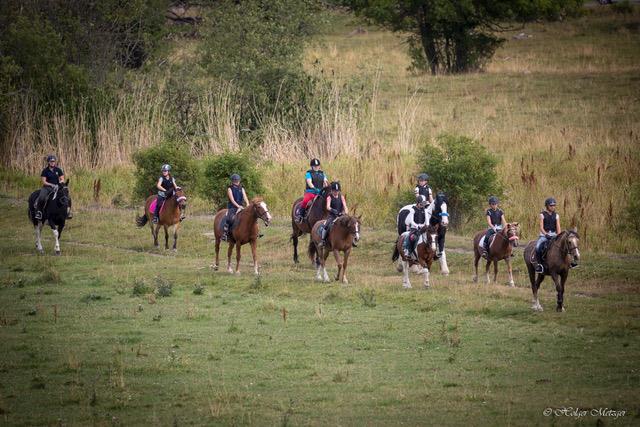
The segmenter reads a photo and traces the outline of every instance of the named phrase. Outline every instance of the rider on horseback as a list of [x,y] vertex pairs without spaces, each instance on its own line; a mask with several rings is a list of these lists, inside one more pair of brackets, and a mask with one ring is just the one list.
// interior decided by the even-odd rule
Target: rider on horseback
[[410,224],[408,225],[410,233],[403,243],[403,250],[405,258],[409,258],[414,251],[419,237],[420,231],[426,224],[426,214],[425,209],[428,205],[427,198],[423,195],[416,195],[416,204],[412,206],[406,220]]
[[421,195],[425,196],[425,197],[429,204],[433,202],[433,196],[431,187],[428,185],[429,175],[425,173],[421,173],[417,176],[418,184],[415,188],[415,196]]
[[220,239],[227,242],[228,234],[236,214],[240,210],[249,205],[249,201],[244,188],[240,183],[241,179],[240,175],[236,174],[232,174],[230,178],[231,182],[227,190],[228,199],[227,210],[227,214],[224,221],[223,233]]
[[295,220],[299,223],[304,220],[308,204],[318,195],[319,195],[324,187],[328,186],[328,179],[325,173],[320,168],[320,162],[316,157],[310,161],[311,169],[308,170],[305,177],[306,187],[303,199],[300,203],[297,211]]
[[[321,238],[320,247],[324,246],[332,226],[334,222],[339,216],[348,214],[348,208],[344,196],[341,192],[341,187],[339,182],[332,182],[330,185],[331,190],[330,194],[326,196],[326,208],[329,213],[329,215],[325,222],[320,228]],[[355,243],[353,246],[357,246]]]
[[540,221],[539,225],[540,233],[539,237],[537,241],[535,251],[537,264],[534,270],[538,273],[544,273],[543,258],[543,249],[548,241],[556,237],[561,231],[560,222],[560,218],[556,211],[556,200],[552,197],[550,197],[545,200],[545,210],[541,211],[540,216]]
[[490,207],[486,212],[486,218],[488,225],[488,229],[484,238],[483,253],[482,255],[485,259],[489,254],[490,237],[502,229],[506,223],[503,210],[498,208],[499,200],[496,196],[491,196],[488,200]]
[[[63,170],[57,166],[57,159],[55,155],[49,155],[47,158],[48,166],[44,168],[41,174],[41,178],[43,185],[34,206],[35,210],[35,220],[42,220],[44,207],[51,193],[57,192],[59,184],[66,182]],[[72,216],[70,207],[67,213],[67,218],[71,220]]]
[[[158,180],[156,186],[158,190],[157,199],[153,218],[152,222],[157,225],[159,218],[160,210],[170,192],[175,190],[179,188],[176,183],[170,172],[172,167],[168,164],[164,164],[161,169],[162,175]],[[183,219],[181,216],[181,220]]]

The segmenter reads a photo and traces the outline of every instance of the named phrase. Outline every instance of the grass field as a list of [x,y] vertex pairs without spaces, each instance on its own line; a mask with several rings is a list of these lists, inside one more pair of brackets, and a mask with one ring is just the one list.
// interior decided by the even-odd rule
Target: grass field
[[[285,218],[279,217],[258,245],[263,273],[258,281],[251,273],[249,250],[245,248],[241,276],[209,270],[213,247],[205,233],[211,232],[211,216],[192,216],[185,221],[177,253],[153,250],[149,231],[135,228],[133,209],[79,210],[62,235],[62,257],[53,257],[51,232],[45,231],[45,256],[35,255],[32,229],[25,217],[26,205],[23,199],[0,198],[2,228],[0,281],[0,422],[5,425],[393,425],[637,425],[640,419],[640,373],[637,366],[640,355],[640,259],[636,256],[583,253],[582,268],[572,271],[567,286],[565,314],[555,313],[555,292],[547,279],[541,290],[542,314],[530,311],[530,294],[519,247],[515,259],[516,288],[508,288],[503,270],[496,285],[471,284],[472,258],[469,239],[450,234],[448,256],[452,274],[445,278],[434,267],[431,290],[422,290],[415,275],[414,289],[405,292],[390,260],[393,237],[391,230],[364,228],[361,247],[354,250],[348,273],[351,285],[317,284],[309,262],[293,266]],[[609,408],[626,411],[625,416],[543,416],[543,411],[548,408]],[[155,285],[172,285],[171,296],[161,297],[152,290]],[[335,263],[330,260],[330,273],[335,273]]]

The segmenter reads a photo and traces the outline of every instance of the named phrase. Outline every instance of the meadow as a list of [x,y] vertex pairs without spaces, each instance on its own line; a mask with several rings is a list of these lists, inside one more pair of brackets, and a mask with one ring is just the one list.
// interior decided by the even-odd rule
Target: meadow
[[[191,216],[184,223],[177,253],[153,249],[149,229],[136,229],[134,209],[91,209],[78,211],[62,237],[62,256],[53,257],[51,232],[44,231],[46,256],[35,255],[32,227],[27,223],[23,199],[0,198],[3,260],[0,270],[0,418],[5,425],[363,425],[633,425],[638,423],[640,332],[640,264],[637,256],[583,254],[582,267],[571,272],[565,296],[566,313],[555,313],[555,292],[548,279],[541,288],[541,302],[546,311],[539,313],[530,310],[531,295],[519,247],[514,258],[516,288],[506,286],[507,276],[502,270],[497,284],[473,284],[469,239],[451,234],[447,242],[451,276],[442,277],[437,266],[433,269],[431,290],[422,290],[416,275],[413,290],[401,290],[401,279],[390,260],[394,236],[392,230],[364,227],[360,247],[354,250],[348,270],[350,285],[317,283],[310,262],[293,265],[286,218],[278,218],[260,241],[261,278],[254,278],[246,247],[239,276],[212,271],[211,215]],[[625,416],[544,416],[546,407],[626,410]],[[329,261],[330,274],[335,274],[335,262]]]

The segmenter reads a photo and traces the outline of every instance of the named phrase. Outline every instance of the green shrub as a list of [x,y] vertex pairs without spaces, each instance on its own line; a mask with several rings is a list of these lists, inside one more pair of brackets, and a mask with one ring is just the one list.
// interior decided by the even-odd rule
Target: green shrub
[[225,206],[227,202],[227,188],[230,184],[230,175],[236,173],[240,175],[242,180],[242,184],[247,194],[250,199],[264,192],[261,176],[254,161],[247,154],[226,153],[206,160],[204,166],[204,180],[201,186],[203,197],[213,201],[218,208]]
[[428,171],[431,177],[430,183],[435,190],[444,191],[448,198],[449,213],[452,226],[460,225],[463,220],[469,220],[465,217],[473,212],[483,204],[488,195],[501,195],[496,169],[497,160],[487,149],[471,138],[453,135],[442,135],[437,138],[436,144],[427,143],[422,146],[419,158],[419,169]]
[[622,14],[633,14],[634,8],[634,7],[629,0],[625,0],[611,4],[611,8],[617,13]]
[[160,297],[168,297],[172,295],[173,284],[163,277],[157,276],[155,279],[155,294]]
[[150,293],[151,291],[150,287],[147,284],[144,280],[145,279],[135,279],[132,288],[132,295],[135,296],[142,296]]
[[176,179],[176,183],[188,192],[190,188],[196,188],[198,176],[198,169],[191,155],[186,148],[175,143],[169,142],[137,152],[134,156],[134,162],[136,166],[136,181],[134,192],[134,197],[146,197],[157,192],[156,185],[158,179],[161,175],[161,168],[163,164],[171,164],[171,175]]

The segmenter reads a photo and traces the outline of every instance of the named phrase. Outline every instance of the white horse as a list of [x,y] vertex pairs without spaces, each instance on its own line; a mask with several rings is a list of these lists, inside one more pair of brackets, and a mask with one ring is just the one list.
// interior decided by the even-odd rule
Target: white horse
[[[439,193],[434,200],[425,210],[427,224],[433,224],[440,223],[438,237],[437,253],[442,275],[449,275],[449,270],[446,259],[446,253],[444,249],[444,241],[447,227],[449,222],[446,199],[443,193]],[[409,211],[415,204],[410,204],[402,207],[398,212],[396,220],[398,233],[399,235],[408,230],[410,225],[407,220]],[[398,262],[397,270],[402,273],[402,265]],[[420,273],[414,266],[412,271]]]

